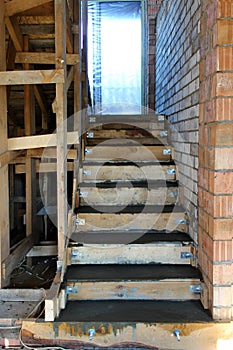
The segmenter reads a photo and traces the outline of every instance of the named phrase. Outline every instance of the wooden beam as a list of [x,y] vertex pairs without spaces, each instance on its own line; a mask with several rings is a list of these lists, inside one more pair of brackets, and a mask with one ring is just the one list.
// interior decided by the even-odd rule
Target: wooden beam
[[6,17],[5,20],[6,25],[10,36],[14,44],[16,51],[20,52],[23,51],[23,38],[20,29],[19,25],[16,18],[14,17],[8,18],[10,17]]
[[41,84],[64,83],[65,80],[64,75],[64,70],[62,69],[57,69],[53,70],[49,70],[23,71],[1,72],[0,73],[0,85],[15,85],[36,84]]
[[[20,137],[12,138],[8,139],[8,151],[24,150],[45,147],[53,147],[57,145],[57,138],[59,138],[60,137],[56,134],[48,134],[44,135],[39,135]],[[67,135],[66,145],[69,144],[71,145],[80,143],[79,142],[79,137],[77,132],[68,132]],[[65,147],[64,155],[66,156],[67,152],[67,148],[65,145],[64,149]]]
[[66,91],[68,92],[69,89],[71,84],[72,84],[74,77],[74,67],[71,67],[68,72],[66,82]]
[[8,164],[13,160],[17,158],[21,153],[22,155],[22,151],[8,151],[4,152],[4,153],[0,155],[0,168],[1,168]]
[[18,247],[4,260],[2,266],[2,273],[4,280],[5,278],[5,283],[9,282],[7,281],[11,273],[18,264],[23,260],[25,256],[31,248],[32,248],[33,244],[32,236],[28,236],[28,237],[24,239]]
[[[27,155],[36,158],[52,158],[56,159],[57,157],[55,148],[49,148],[47,147],[46,149],[42,148],[28,150]],[[67,152],[67,159],[70,160],[76,160],[77,158],[77,150],[75,149],[68,149]],[[69,137],[69,132],[68,134],[68,139]]]
[[[15,62],[18,63],[43,64],[41,65],[48,64],[55,65],[56,61],[55,53],[38,52],[17,52]],[[66,55],[67,65],[75,65],[79,63],[79,54],[68,54]]]
[[[0,168],[0,182],[2,186],[0,194],[0,288],[4,287],[3,286],[2,269],[2,262],[9,254],[10,248],[9,225],[10,218],[9,217],[9,205],[8,166],[6,165]],[[7,92],[5,86],[0,86],[0,147],[0,154],[4,154],[7,150]],[[5,44],[6,40],[5,35],[5,6],[4,1],[0,1],[0,41],[1,45],[0,56],[0,72],[1,72],[6,70],[6,51]]]
[[[39,173],[45,173],[56,172],[57,170],[57,164],[55,163],[39,163],[41,164],[36,164],[36,172]],[[26,168],[25,164],[16,164],[15,169],[15,174],[23,174],[26,172]],[[67,165],[67,171],[72,171],[74,170],[74,166],[73,162],[68,162]]]
[[[66,251],[65,253],[66,246],[68,223],[67,198],[67,162],[65,162],[67,145],[67,124],[66,120],[67,114],[67,98],[66,87],[64,83],[56,83],[56,115],[57,137],[57,209],[58,213],[57,217],[58,239],[58,265],[62,272],[62,277],[64,273],[66,261],[65,262]],[[55,0],[54,4],[55,8],[55,41],[56,63],[56,69],[64,69],[64,75],[66,78],[66,3],[62,0]]]
[[61,273],[59,272],[57,272],[53,282],[48,292],[47,293],[45,301],[45,321],[54,321],[54,319],[58,316],[60,311],[59,308],[59,292],[61,284]]
[[38,86],[34,85],[34,94],[37,101],[41,110],[42,116],[42,130],[47,130],[48,128],[48,111],[47,113],[48,108],[49,107],[47,107],[41,92],[40,91]]
[[66,30],[66,40],[67,52],[69,53],[73,53],[73,37],[71,23],[67,12]]
[[52,1],[50,0],[29,0],[25,1],[19,0],[12,0],[9,2],[5,3],[5,8],[6,16],[12,16],[17,14],[31,9],[47,3]]

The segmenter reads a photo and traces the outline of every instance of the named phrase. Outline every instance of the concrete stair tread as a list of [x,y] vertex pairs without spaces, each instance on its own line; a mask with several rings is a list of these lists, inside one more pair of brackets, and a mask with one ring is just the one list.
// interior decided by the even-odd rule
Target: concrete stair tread
[[79,184],[79,188],[86,187],[108,188],[124,187],[128,188],[129,187],[135,187],[152,189],[160,187],[178,187],[179,183],[178,180],[169,181],[167,180],[151,180],[147,181],[129,180],[116,181],[112,180],[107,180],[105,181],[100,181],[96,183],[94,182],[82,182]]
[[114,215],[127,213],[134,214],[143,213],[147,214],[160,213],[185,213],[185,209],[182,206],[178,205],[133,205],[125,206],[127,207],[120,205],[122,206],[95,206],[94,208],[89,206],[83,206],[75,209],[75,213],[96,213],[100,214],[103,213],[116,214]]
[[136,244],[145,244],[157,242],[179,242],[188,244],[192,242],[192,238],[185,233],[177,231],[172,232],[150,231],[145,233],[144,231],[139,231],[133,230],[135,231],[122,231],[124,232],[119,231],[93,232],[89,231],[85,232],[74,232],[71,237],[70,244],[75,244],[74,242],[84,243],[91,244],[131,244],[129,243]]
[[98,322],[118,322],[118,328],[120,327],[119,322],[124,322],[124,327],[126,322],[144,322],[148,324],[151,323],[185,323],[202,322],[211,323],[213,321],[209,313],[203,309],[200,301],[167,301],[169,300],[139,301],[115,300],[113,301],[69,301],[66,306],[66,309],[61,312],[59,317],[55,320],[58,322],[82,322],[90,322],[94,324]]
[[77,266],[73,265],[68,267],[65,277],[65,281],[110,281],[137,280],[135,281],[144,280],[154,280],[177,279],[192,279],[201,280],[201,275],[199,270],[189,265],[160,265],[162,264],[154,265],[117,265],[114,264],[110,265],[81,265]]

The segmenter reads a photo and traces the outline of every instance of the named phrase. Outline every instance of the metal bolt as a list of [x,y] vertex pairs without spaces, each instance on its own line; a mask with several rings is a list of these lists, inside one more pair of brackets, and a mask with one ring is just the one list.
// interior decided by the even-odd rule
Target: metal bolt
[[177,338],[177,339],[179,342],[181,338],[180,337],[180,330],[179,329],[175,329],[173,333]]
[[89,340],[92,341],[94,336],[96,333],[95,329],[89,329],[88,334],[89,332]]

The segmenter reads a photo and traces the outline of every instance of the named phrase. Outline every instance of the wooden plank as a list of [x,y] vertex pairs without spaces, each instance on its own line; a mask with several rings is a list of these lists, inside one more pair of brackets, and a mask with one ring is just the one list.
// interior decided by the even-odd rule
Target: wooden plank
[[[135,139],[144,138],[146,141],[146,138],[150,138],[152,137],[160,139],[164,142],[164,140],[167,138],[163,136],[160,136],[164,134],[161,134],[161,130],[151,130],[149,133],[147,130],[137,129],[120,129],[116,130],[112,129],[102,129],[96,130],[91,129],[87,132],[93,134],[93,138],[100,139],[107,139],[118,138],[129,139],[127,138],[133,139],[131,138]],[[91,141],[92,137],[90,140]]]
[[[148,188],[126,187],[105,188],[89,187],[82,186],[80,190],[81,194],[81,197],[80,201],[81,205],[87,205],[91,206],[102,205],[110,206],[115,205],[138,205],[142,204],[155,205],[164,205],[175,204],[177,201],[178,193],[177,187],[168,188],[164,187],[152,188],[148,190]],[[76,194],[79,195],[79,193]]]
[[23,38],[20,29],[19,25],[16,18],[14,17],[8,18],[10,17],[6,17],[5,20],[6,25],[11,38],[14,44],[16,51],[20,52],[23,51]]
[[68,53],[73,53],[73,36],[71,27],[71,23],[68,12],[68,4],[66,3],[67,8],[66,13],[66,18],[67,16],[66,21],[66,49]]
[[12,16],[17,14],[39,6],[45,4],[49,2],[51,2],[51,0],[28,0],[25,2],[24,2],[20,0],[12,0],[9,2],[5,3],[5,8],[6,16]]
[[85,159],[90,161],[91,160],[105,161],[116,160],[141,161],[167,161],[171,159],[171,155],[164,154],[164,151],[168,150],[172,151],[171,147],[165,146],[149,146],[127,145],[123,146],[119,141],[116,141],[114,146],[90,146],[86,148],[85,153]]
[[60,311],[59,308],[59,304],[58,300],[59,296],[59,292],[61,284],[61,273],[59,272],[57,272],[52,284],[48,292],[47,293],[45,301],[45,321],[54,321],[54,319],[58,316]]
[[[28,151],[27,155],[36,158],[52,158],[57,159],[56,148],[52,148],[46,147],[46,149],[42,148],[32,149],[28,150]],[[68,149],[67,152],[67,159],[70,160],[76,160],[77,158],[77,150],[75,149]],[[70,136],[71,137],[68,132],[68,140]]]
[[181,258],[181,252],[190,252],[190,246],[182,246],[182,243],[159,243],[157,244],[146,244],[142,245],[134,244],[122,245],[100,244],[90,245],[79,247],[68,248],[68,256],[70,253],[71,259],[70,257],[71,264],[99,264],[101,261],[101,264],[148,264],[152,263],[169,264],[190,264],[190,258],[184,259]]
[[0,168],[3,167],[8,164],[13,160],[17,158],[21,153],[22,155],[22,151],[7,151],[2,154],[0,154]]
[[9,301],[8,302],[12,301],[17,302],[23,301],[26,302],[35,301],[39,302],[40,300],[44,298],[44,292],[40,289],[16,289],[10,288],[12,289],[0,289],[0,300],[5,302]]
[[25,71],[18,71],[0,72],[0,85],[15,85],[36,84],[45,84],[60,83],[64,83],[64,70],[62,69],[56,69],[54,70],[41,70],[31,71],[33,70]]
[[[67,162],[63,161],[66,159],[67,129],[67,125],[66,121],[67,115],[67,101],[66,84],[56,84],[56,115],[57,137],[57,208],[58,248],[58,265],[61,265],[61,272],[63,276],[66,267],[65,250],[67,241],[68,225],[67,196]],[[66,70],[66,3],[62,0],[55,0],[54,4],[55,10],[55,40],[56,62],[56,68],[60,69],[64,68],[65,72],[64,76],[67,77]]]
[[[48,134],[44,135],[39,135],[20,137],[12,138],[8,139],[8,149],[9,151],[13,151],[25,149],[31,149],[45,147],[51,147],[56,146],[57,142],[57,135],[55,134]],[[68,132],[67,135],[67,143],[65,144],[78,144],[79,142],[79,137],[77,133],[78,132]]]
[[[201,350],[199,349],[212,350],[231,349],[233,334],[233,322],[215,322],[211,321],[187,322],[183,321],[177,322],[166,321],[166,323],[156,321],[156,314],[154,322],[103,322],[98,322],[93,318],[93,322],[50,322],[46,323],[37,321],[37,322],[27,320],[23,321],[22,330],[22,340],[31,346],[49,344],[54,347],[54,340],[56,337],[56,345],[69,347],[70,348],[77,347],[77,339],[79,339],[78,347],[85,348],[90,347],[90,338],[89,329],[95,329],[97,335],[94,335],[92,343],[97,347],[121,348],[123,343],[126,348],[157,349],[161,350],[170,349]],[[175,329],[180,330],[181,341],[178,341],[174,334]],[[190,309],[190,313],[195,313],[195,309]],[[124,318],[127,319],[127,314]]]
[[87,165],[83,164],[83,181],[89,182],[90,181],[95,181],[95,182],[111,180],[113,181],[128,180],[142,181],[149,180],[161,180],[159,179],[168,180],[176,180],[176,165],[161,165],[157,164],[153,165],[148,165],[138,164],[138,166],[134,165],[126,165],[122,166],[112,165],[109,166],[100,164],[92,165]]
[[[36,172],[39,173],[45,173],[56,172],[57,170],[57,164],[55,163],[42,163],[38,164],[37,162],[36,167]],[[26,171],[26,166],[23,164],[16,164],[15,167],[15,174],[24,174]],[[73,162],[68,162],[67,165],[67,171],[72,171],[74,170],[74,166]]]
[[[55,65],[56,61],[55,53],[41,52],[17,52],[15,62],[18,63],[40,64],[45,65],[43,64],[48,64]],[[79,54],[66,54],[66,57],[67,65],[75,65],[79,63]]]
[[[9,228],[9,191],[8,180],[9,182],[8,173],[8,166],[6,165],[0,168],[0,182],[2,185],[0,196],[0,288],[3,288],[2,262],[9,254],[10,245]],[[0,86],[0,147],[0,154],[4,154],[7,150],[7,92],[5,86]],[[5,8],[4,3],[2,0],[0,3],[0,40],[1,44],[0,57],[0,73],[6,70],[6,55],[5,40],[6,42],[5,33]]]
[[77,293],[70,293],[68,296],[68,300],[136,300],[200,300],[200,293],[192,293],[190,286],[200,285],[200,280],[196,279],[180,279],[178,280],[145,281],[147,280],[139,281],[108,281],[94,282],[90,281],[80,282],[68,282],[66,286],[77,287]]
[[11,273],[14,269],[24,258],[27,253],[32,247],[33,245],[32,236],[28,236],[30,237],[25,238],[17,248],[3,261],[2,266],[2,271],[3,277],[5,280],[5,282],[9,282],[7,280]]
[[34,85],[34,94],[37,101],[41,110],[42,116],[42,128],[43,130],[47,130],[48,126],[48,111],[47,113],[48,107],[38,86]]
[[57,245],[37,245],[39,246],[35,245],[37,246],[33,246],[31,250],[28,252],[26,256],[29,257],[38,257],[53,256],[57,256]]
[[78,217],[85,220],[85,225],[80,225],[79,228],[80,231],[94,231],[98,232],[98,230],[105,231],[111,229],[112,231],[125,230],[148,230],[152,229],[157,230],[169,230],[167,231],[179,230],[183,232],[187,232],[187,223],[183,223],[180,224],[180,220],[186,219],[185,214],[181,212],[165,213],[146,213],[142,211],[142,213],[133,214],[129,214],[123,213],[124,214],[106,213],[79,213]]

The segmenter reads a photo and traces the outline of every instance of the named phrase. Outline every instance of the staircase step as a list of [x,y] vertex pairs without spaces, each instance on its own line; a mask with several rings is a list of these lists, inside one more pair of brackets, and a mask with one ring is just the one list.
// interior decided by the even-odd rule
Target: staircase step
[[132,231],[103,231],[95,232],[91,231],[83,232],[73,232],[71,236],[70,245],[73,246],[78,243],[89,244],[128,244],[132,243],[137,244],[145,244],[159,242],[180,242],[184,245],[193,242],[190,236],[183,232],[175,231],[171,232],[159,231],[150,231],[146,232],[138,230]]
[[77,193],[77,199],[81,198],[79,201],[80,205],[101,205],[105,206],[116,205],[137,205],[141,204],[156,205],[168,205],[177,203],[179,193],[178,190],[178,183],[176,182],[159,181],[155,182],[129,182],[131,181],[123,182],[113,182],[105,181],[107,182],[95,183],[81,183],[79,186],[79,190]]
[[110,180],[111,181],[127,180],[144,181],[152,181],[161,179],[164,180],[176,180],[176,167],[174,162],[167,163],[151,162],[136,162],[136,163],[120,162],[104,163],[91,162],[84,162],[83,167],[83,181],[96,181],[94,182]]
[[68,267],[64,284],[68,296],[68,300],[119,300],[123,299],[128,300],[161,300],[165,299],[170,300],[196,300],[200,299],[201,285],[201,275],[197,269],[188,265],[106,265],[79,265],[78,267],[73,265]]
[[79,264],[97,264],[101,261],[101,264],[191,264],[194,258],[192,245],[184,245],[179,242],[157,242],[159,243],[142,244],[144,245],[134,244],[123,245],[121,244],[85,244],[81,246],[68,247],[68,265]]
[[183,232],[187,232],[187,218],[183,208],[177,205],[161,206],[148,205],[144,206],[113,206],[79,207],[77,211],[78,213],[76,222],[80,231],[88,231],[92,230],[96,231],[101,230],[133,230],[137,229],[146,231],[151,230],[168,230],[166,231],[178,230]]
[[92,129],[87,132],[87,136],[86,143],[88,145],[95,145],[108,140],[108,144],[112,139],[128,139],[132,140],[141,144],[151,145],[162,144],[167,144],[167,130],[149,130],[149,131],[138,128],[139,129]]
[[172,154],[173,150],[171,147],[158,145],[159,146],[148,146],[140,145],[130,140],[129,140],[127,145],[124,139],[122,143],[121,140],[115,140],[113,145],[109,145],[107,142],[105,145],[89,146],[85,148],[85,160],[99,160],[103,161],[116,160],[139,161],[145,161],[143,160],[152,161],[170,161],[172,158]]
[[[110,326],[115,328],[115,331],[119,330],[119,326],[127,326],[126,322],[143,322],[148,324],[161,322],[162,323],[174,323],[211,322],[213,321],[209,313],[203,309],[200,301],[176,301],[163,300],[157,301],[130,301],[124,300],[122,301],[117,300],[113,301],[71,301],[67,303],[66,309],[62,311],[57,321],[62,322],[75,322],[75,326],[79,322],[89,323],[89,326],[94,325],[97,334],[101,334],[101,327],[109,325],[104,322],[111,322]],[[124,324],[119,324],[119,322],[123,322]]]

